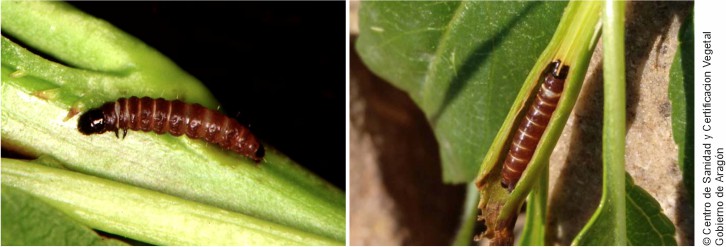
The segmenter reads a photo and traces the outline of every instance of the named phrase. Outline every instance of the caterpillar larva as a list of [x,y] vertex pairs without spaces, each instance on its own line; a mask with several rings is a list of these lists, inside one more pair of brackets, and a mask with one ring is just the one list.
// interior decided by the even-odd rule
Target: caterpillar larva
[[206,108],[198,104],[190,104],[177,100],[170,101],[161,99],[131,97],[127,98],[121,98],[114,102],[109,102],[98,108],[92,109],[81,115],[78,124],[78,130],[84,134],[98,134],[110,131],[115,132],[118,138],[118,130],[122,129],[124,138],[128,130],[153,131],[159,134],[168,133],[177,136],[184,134],[193,139],[202,139],[208,142],[214,143],[225,149],[238,153],[258,162],[264,157],[264,148],[247,128],[231,118],[217,111]]
[[502,179],[501,184],[511,192],[529,163],[536,149],[544,131],[548,125],[552,114],[556,108],[564,87],[564,83],[570,66],[562,65],[560,61],[556,60],[551,63],[547,68],[552,70],[546,74],[542,83],[525,116],[521,119],[518,127],[513,136],[508,154],[504,162],[502,170]]

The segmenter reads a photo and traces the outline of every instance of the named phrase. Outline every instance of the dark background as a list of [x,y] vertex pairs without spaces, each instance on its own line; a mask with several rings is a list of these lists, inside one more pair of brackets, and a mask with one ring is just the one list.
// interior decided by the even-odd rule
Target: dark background
[[338,187],[345,190],[345,123],[346,48],[345,1],[332,2],[139,2],[70,2],[77,8],[112,24],[158,50],[205,84],[219,101],[223,110],[243,124],[248,125],[258,138]]

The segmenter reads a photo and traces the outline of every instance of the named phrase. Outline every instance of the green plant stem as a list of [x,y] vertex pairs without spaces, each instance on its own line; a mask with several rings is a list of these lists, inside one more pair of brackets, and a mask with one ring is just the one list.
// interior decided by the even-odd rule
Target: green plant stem
[[41,199],[82,223],[94,228],[154,244],[169,245],[343,245],[343,243],[259,219],[152,191],[82,174],[11,159],[2,159],[2,184],[26,191]]
[[464,204],[464,214],[462,215],[461,222],[459,229],[457,232],[452,245],[457,246],[467,246],[471,244],[473,237],[474,226],[476,222],[476,216],[479,210],[477,206],[479,201],[479,192],[475,185],[470,183],[467,187],[467,192]]
[[[3,59],[2,72],[2,102],[0,116],[2,123],[2,141],[4,146],[37,157],[46,156],[58,161],[64,168],[133,185],[273,221],[278,223],[343,241],[345,237],[345,197],[341,191],[305,170],[283,155],[270,148],[263,163],[255,165],[234,153],[224,151],[213,145],[207,145],[202,141],[168,135],[135,132],[122,139],[117,138],[111,133],[89,136],[83,135],[76,130],[77,119],[63,120],[69,110],[62,104],[56,104],[54,100],[45,100],[28,93],[39,79],[32,74],[13,78],[12,71]],[[8,47],[15,47],[3,38],[3,58]],[[18,57],[29,57],[33,54]]]
[[541,246],[545,245],[547,211],[548,187],[549,173],[548,169],[545,169],[539,181],[534,185],[533,189],[528,198],[526,220],[523,232],[519,244],[523,246]]
[[87,246],[110,245],[119,246],[128,244],[114,238],[103,237],[89,227],[69,217],[64,213],[27,192],[3,184],[1,197],[2,215],[2,236],[0,244],[6,246],[52,246],[56,245],[67,246]]
[[624,167],[625,161],[625,72],[624,27],[624,1],[607,0],[605,4],[604,13],[604,29],[603,42],[605,55],[603,64],[604,86],[603,160],[604,170],[603,187],[603,200],[610,200],[613,210],[623,214],[615,214],[613,221],[615,240],[614,245],[626,245],[626,217],[625,180],[626,176]]

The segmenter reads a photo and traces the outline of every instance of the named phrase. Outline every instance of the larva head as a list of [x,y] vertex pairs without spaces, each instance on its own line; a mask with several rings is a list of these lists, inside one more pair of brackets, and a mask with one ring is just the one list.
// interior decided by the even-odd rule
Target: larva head
[[265,147],[261,145],[257,148],[257,152],[255,152],[255,160],[256,162],[260,162],[260,159],[261,161],[264,156],[265,158]]
[[518,181],[511,181],[508,179],[503,177],[500,184],[501,184],[502,187],[506,189],[511,193],[513,190],[517,182]]
[[97,133],[102,133],[106,131],[105,127],[104,120],[103,112],[99,109],[92,109],[83,114],[79,117],[78,130],[82,133],[87,135]]

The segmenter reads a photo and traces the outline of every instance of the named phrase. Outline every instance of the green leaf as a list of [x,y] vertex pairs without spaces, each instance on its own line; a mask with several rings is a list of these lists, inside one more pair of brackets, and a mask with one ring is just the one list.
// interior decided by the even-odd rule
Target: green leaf
[[[101,178],[11,159],[2,159],[2,185],[24,190],[43,200],[74,219],[91,227],[153,244],[166,245],[340,245],[344,243],[277,224],[203,204]],[[55,246],[61,242],[52,242]]]
[[[48,158],[56,166],[157,191],[270,221],[342,242],[346,236],[345,206],[344,193],[293,162],[270,147],[264,161],[257,165],[235,153],[222,150],[201,140],[139,132],[129,133],[125,139],[117,139],[112,133],[86,136],[77,131],[77,113],[106,102],[133,95],[181,99],[214,108],[218,106],[217,102],[199,82],[158,52],[106,22],[87,15],[64,3],[47,2],[4,1],[2,5],[2,98],[1,113],[3,146],[31,156]],[[54,57],[59,63],[49,61],[4,36],[10,35],[24,45]]]
[[111,239],[106,239],[98,235],[91,229],[73,220],[49,205],[25,192],[3,184],[2,189],[2,245],[33,245],[37,246],[56,245],[126,245],[125,243]]
[[170,60],[149,46],[100,19],[93,18],[65,3],[53,2],[3,1],[1,17],[3,36],[9,35],[27,45],[52,56],[63,63],[74,67],[68,67],[55,63],[48,63],[43,59],[34,57],[31,53],[24,53],[3,45],[3,65],[20,76],[28,75],[35,79],[34,90],[57,90],[48,92],[49,96],[59,94],[66,105],[74,103],[80,106],[96,106],[103,102],[112,101],[122,96],[141,95],[169,98],[181,98],[188,102],[199,103],[213,109],[219,105],[207,89],[196,79],[183,71]]
[[474,178],[494,136],[497,132],[520,88],[539,55],[547,44],[556,28],[566,2],[503,2],[481,1],[405,2],[383,2],[363,2],[360,11],[360,35],[357,41],[357,50],[365,64],[375,73],[408,93],[428,117],[438,140],[442,160],[444,181],[454,183],[469,182]]
[[[659,203],[646,191],[634,184],[633,179],[627,174],[626,179],[627,192],[626,195],[626,216],[627,245],[644,246],[642,245],[657,246],[670,246],[677,245],[675,238],[675,227],[669,219],[663,213]],[[607,217],[613,217],[609,214],[613,210],[604,210],[601,217],[597,218],[599,221],[592,224],[588,224],[583,232],[573,241],[573,245],[606,245],[613,242],[611,233],[613,225],[608,224]]]
[[691,14],[685,20],[680,30],[679,38],[680,42],[670,70],[669,98],[671,102],[672,110],[672,124],[673,138],[678,147],[678,156],[679,166],[681,169],[685,186],[689,193],[689,200],[693,203],[694,187],[694,166],[693,168],[694,146],[694,122],[694,103],[693,96],[694,84],[693,71],[694,67],[693,54],[694,47],[693,40],[693,18]]
[[659,203],[645,190],[634,184],[632,177],[628,175],[626,183],[627,185],[627,213],[626,217],[627,221],[627,225],[628,245],[641,246],[645,245],[656,246],[672,246],[677,245],[675,238],[675,227],[669,219],[663,213]]

